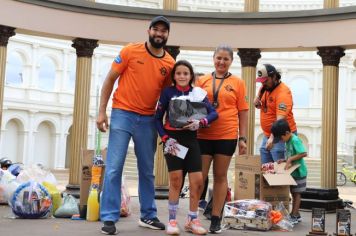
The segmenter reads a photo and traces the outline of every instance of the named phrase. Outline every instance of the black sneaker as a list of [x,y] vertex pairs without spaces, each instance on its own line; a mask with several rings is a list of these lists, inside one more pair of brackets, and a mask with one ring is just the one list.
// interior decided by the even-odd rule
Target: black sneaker
[[209,233],[216,234],[218,234],[222,232],[221,225],[221,221],[220,217],[216,216],[212,216],[211,218],[211,222],[209,230]]
[[160,220],[156,217],[151,219],[146,219],[140,218],[139,223],[140,226],[145,227],[156,230],[165,230],[165,225],[159,221]]
[[115,226],[115,223],[112,221],[104,221],[104,225],[101,229],[101,231],[103,234],[110,235],[114,235],[118,234],[118,232]]

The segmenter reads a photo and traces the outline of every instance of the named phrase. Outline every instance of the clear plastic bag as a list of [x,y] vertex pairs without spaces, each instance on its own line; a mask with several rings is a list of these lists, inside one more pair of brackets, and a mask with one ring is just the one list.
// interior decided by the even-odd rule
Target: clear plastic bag
[[12,195],[15,191],[19,185],[20,184],[16,181],[16,177],[14,175],[13,176],[9,170],[4,170],[0,169],[0,204],[7,204],[9,200],[10,200]]
[[[290,216],[288,211],[285,207],[283,203],[284,202],[279,202],[275,207],[275,209],[272,213],[271,211],[271,215],[273,226],[273,228],[283,231],[293,231],[293,229],[294,225],[292,224]],[[278,219],[274,216],[279,215],[278,218]]]
[[10,202],[9,202],[13,212],[17,217],[24,218],[31,218],[29,219],[42,218],[47,217],[52,207],[52,200],[49,193],[46,188],[42,185],[34,181],[28,181],[28,182],[21,184],[12,195]]
[[271,204],[260,200],[250,199],[244,200],[239,200],[226,203],[224,209],[224,222],[227,228],[241,229],[264,230],[269,230],[272,225],[269,215],[272,209]]
[[130,209],[130,195],[127,188],[126,183],[124,176],[122,177],[121,194],[121,202],[120,215],[121,217],[125,217],[129,216],[131,212]]
[[79,214],[78,204],[77,203],[75,198],[71,195],[64,193],[63,202],[63,204],[54,212],[54,216],[57,218],[69,218],[73,216],[71,215]]
[[44,182],[48,182],[56,186],[57,185],[57,181],[54,175],[48,170],[41,165],[36,165],[24,166],[23,170],[21,171],[17,177],[17,181],[20,183],[24,183],[31,180],[40,183]]

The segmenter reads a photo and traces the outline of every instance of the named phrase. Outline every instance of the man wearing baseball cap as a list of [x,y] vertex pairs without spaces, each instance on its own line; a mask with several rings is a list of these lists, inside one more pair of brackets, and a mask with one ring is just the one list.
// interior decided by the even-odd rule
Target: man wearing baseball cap
[[277,120],[282,119],[286,119],[292,132],[296,133],[297,129],[292,110],[293,104],[292,94],[289,88],[285,83],[281,82],[281,74],[272,64],[265,64],[260,68],[258,70],[258,76],[255,81],[262,83],[262,85],[257,97],[255,98],[254,103],[255,107],[260,110],[260,122],[264,135],[260,150],[261,160],[262,164],[270,162],[274,162],[285,158],[285,143],[281,140],[273,137],[271,130],[272,124]]
[[[139,226],[160,230],[164,230],[166,226],[157,219],[157,210],[155,202],[154,179],[153,170],[157,139],[157,132],[155,126],[155,107],[162,89],[171,85],[170,74],[175,62],[173,58],[164,50],[170,32],[170,21],[163,16],[156,16],[150,23],[148,30],[148,41],[144,43],[133,43],[122,48],[119,54],[114,60],[106,78],[102,86],[99,113],[97,120],[97,126],[100,131],[105,132],[110,129],[103,189],[100,205],[100,218],[104,224],[101,229],[102,233],[112,235],[118,233],[115,224],[120,218],[121,192],[121,183],[123,168],[129,143],[133,139],[137,161],[139,181],[139,189],[140,215]],[[110,127],[106,113],[107,104],[112,92],[115,82],[120,86],[114,91]]]

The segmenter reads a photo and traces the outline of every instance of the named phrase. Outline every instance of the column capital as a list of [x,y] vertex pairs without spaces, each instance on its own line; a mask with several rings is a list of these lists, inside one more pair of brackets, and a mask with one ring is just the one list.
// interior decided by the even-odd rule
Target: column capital
[[261,58],[261,51],[260,49],[248,48],[239,48],[237,54],[240,58],[242,67],[256,67],[257,63],[259,58]]
[[88,39],[80,38],[76,38],[71,42],[73,42],[72,47],[74,47],[76,49],[76,53],[78,57],[92,57],[94,49],[97,47],[98,47],[98,40]]
[[345,55],[344,51],[345,49],[341,47],[333,46],[335,47],[319,47],[317,48],[318,50],[317,54],[322,58],[322,62],[324,66],[338,66],[340,62],[340,58],[344,56]]
[[168,45],[163,48],[176,60],[176,57],[179,55],[180,51],[180,46],[168,46]]
[[17,33],[15,33],[15,28],[2,25],[0,25],[0,46],[7,46],[9,38],[12,36],[13,36]]

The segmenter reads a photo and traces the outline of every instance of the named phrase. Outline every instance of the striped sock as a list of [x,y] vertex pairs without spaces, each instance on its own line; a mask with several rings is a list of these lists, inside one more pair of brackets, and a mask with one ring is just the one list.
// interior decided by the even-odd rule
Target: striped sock
[[178,203],[180,202],[176,201],[178,202],[168,202],[169,218],[169,220],[175,220],[176,218],[176,216],[178,208]]

